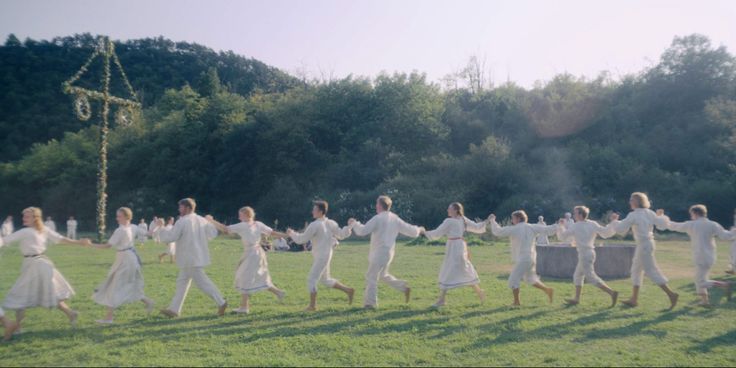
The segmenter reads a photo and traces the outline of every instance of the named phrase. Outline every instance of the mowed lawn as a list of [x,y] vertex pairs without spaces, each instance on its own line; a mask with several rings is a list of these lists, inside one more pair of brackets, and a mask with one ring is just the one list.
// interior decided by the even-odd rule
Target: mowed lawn
[[[696,307],[688,242],[660,241],[656,256],[675,289],[681,294],[681,304],[673,311],[665,311],[668,303],[664,294],[648,281],[643,288],[640,308],[608,308],[608,296],[591,287],[585,288],[582,306],[564,307],[561,300],[574,291],[570,280],[544,280],[556,289],[557,298],[551,306],[540,291],[522,286],[522,309],[509,308],[511,294],[505,283],[511,263],[507,243],[472,247],[472,259],[479,272],[489,300],[480,306],[470,288],[451,290],[447,307],[439,311],[428,309],[438,295],[436,281],[444,247],[399,245],[392,269],[396,276],[409,280],[414,290],[412,302],[404,305],[403,296],[384,285],[380,287],[380,310],[362,311],[363,275],[367,266],[367,242],[344,242],[334,254],[332,275],[357,289],[355,305],[347,306],[345,295],[335,290],[320,289],[318,313],[302,313],[308,299],[305,278],[312,262],[310,253],[268,253],[273,281],[288,293],[282,305],[269,293],[259,293],[252,299],[252,312],[249,316],[232,315],[216,318],[214,304],[193,286],[180,319],[170,320],[155,314],[146,318],[142,304],[127,305],[118,312],[115,326],[98,326],[93,321],[103,316],[103,309],[89,299],[95,286],[103,280],[115,256],[114,251],[62,246],[52,247],[47,254],[78,291],[70,304],[81,313],[79,327],[72,331],[61,311],[38,309],[29,310],[22,336],[0,346],[0,366],[59,365],[197,365],[358,365],[577,365],[736,366],[736,302],[727,302],[720,291],[713,292],[714,309]],[[240,300],[233,286],[233,274],[241,252],[239,240],[219,238],[211,244],[213,263],[207,271],[234,308]],[[157,301],[157,307],[166,307],[175,289],[176,265],[158,264],[155,256],[164,248],[150,242],[142,248],[147,294]],[[16,247],[0,249],[0,296],[4,296],[18,275],[22,258]],[[727,263],[728,245],[722,242],[714,274],[717,279],[736,280],[722,276]],[[615,280],[610,283],[625,299],[630,293],[629,280]]]

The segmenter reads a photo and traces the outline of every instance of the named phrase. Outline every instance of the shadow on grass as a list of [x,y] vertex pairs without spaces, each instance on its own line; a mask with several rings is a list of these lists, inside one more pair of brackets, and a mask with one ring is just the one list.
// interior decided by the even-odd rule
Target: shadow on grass
[[736,341],[736,330],[732,330],[721,335],[717,336],[707,339],[688,349],[689,352],[702,353],[706,353],[710,352],[715,348],[723,346],[729,348],[733,348]]

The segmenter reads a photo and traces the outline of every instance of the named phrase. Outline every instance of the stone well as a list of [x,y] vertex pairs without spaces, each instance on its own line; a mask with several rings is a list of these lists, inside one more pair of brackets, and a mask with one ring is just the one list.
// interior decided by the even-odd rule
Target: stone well
[[[537,273],[541,276],[555,278],[572,279],[577,263],[577,249],[566,243],[554,243],[546,246],[537,246]],[[595,268],[596,272],[601,278],[606,279],[626,278],[630,277],[630,270],[635,248],[635,244],[615,243],[606,243],[600,247],[596,247],[596,257]]]

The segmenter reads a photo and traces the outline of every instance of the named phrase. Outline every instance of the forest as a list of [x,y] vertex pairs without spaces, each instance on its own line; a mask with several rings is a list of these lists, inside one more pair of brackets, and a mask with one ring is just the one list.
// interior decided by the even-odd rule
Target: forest
[[[442,221],[450,201],[464,202],[468,217],[484,217],[493,211],[503,218],[516,209],[525,209],[532,219],[543,214],[550,222],[580,203],[590,207],[594,218],[611,211],[627,212],[627,199],[632,190],[649,192],[655,208],[665,208],[673,219],[685,219],[689,204],[706,203],[712,218],[730,227],[736,202],[736,59],[725,47],[712,44],[705,36],[695,34],[674,38],[670,46],[647,68],[635,74],[614,77],[604,72],[594,79],[562,74],[527,89],[510,81],[495,84],[485,78],[475,58],[441,85],[417,72],[315,79],[295,76],[250,58],[197,45],[156,38],[115,42],[118,55],[144,106],[141,116],[128,126],[113,126],[109,154],[109,209],[129,205],[139,217],[176,214],[176,200],[189,196],[196,198],[202,212],[235,222],[237,208],[252,204],[262,221],[282,227],[299,226],[309,219],[310,202],[318,197],[330,201],[330,216],[343,223],[348,217],[368,218],[376,195],[388,194],[394,198],[396,213],[415,223],[431,227]],[[76,215],[83,229],[93,229],[99,115],[83,123],[74,116],[71,98],[61,92],[61,83],[77,71],[92,51],[96,36],[85,34],[44,41],[19,40],[11,34],[0,51],[0,215],[17,214],[25,206],[38,205],[57,220]]]

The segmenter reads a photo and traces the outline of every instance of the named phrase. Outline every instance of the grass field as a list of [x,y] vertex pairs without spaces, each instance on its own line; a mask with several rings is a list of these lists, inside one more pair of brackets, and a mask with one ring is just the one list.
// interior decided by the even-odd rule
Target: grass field
[[[70,304],[81,313],[79,328],[72,330],[62,312],[39,309],[29,310],[22,336],[9,343],[0,345],[0,366],[76,365],[321,365],[578,365],[736,366],[736,302],[727,303],[718,290],[713,293],[714,309],[696,307],[689,247],[687,242],[667,241],[658,243],[658,261],[681,296],[681,304],[671,312],[664,311],[668,300],[658,288],[647,282],[642,290],[641,307],[634,309],[608,308],[608,296],[590,287],[584,291],[582,306],[565,308],[560,302],[574,290],[569,280],[544,280],[556,289],[557,299],[551,306],[540,291],[522,286],[522,309],[511,309],[506,279],[510,267],[508,247],[505,243],[472,248],[472,259],[479,272],[489,300],[480,306],[470,288],[450,291],[447,307],[439,311],[429,309],[437,294],[436,280],[443,253],[443,247],[399,245],[392,270],[412,284],[414,299],[408,306],[402,303],[402,295],[385,286],[380,286],[380,309],[366,312],[359,308],[362,298],[363,274],[367,266],[367,242],[343,242],[333,261],[332,275],[357,289],[355,306],[348,306],[343,293],[321,288],[318,313],[302,313],[308,299],[305,278],[311,263],[310,253],[269,253],[270,270],[275,283],[289,293],[282,305],[268,292],[254,295],[251,315],[215,317],[215,305],[194,287],[190,292],[181,319],[171,320],[155,315],[146,318],[142,305],[127,305],[118,312],[115,326],[96,326],[94,320],[103,316],[103,309],[89,300],[94,287],[103,280],[115,255],[113,251],[61,246],[51,248],[47,253],[78,292]],[[159,307],[166,306],[173,295],[177,266],[153,262],[163,247],[148,243],[142,249],[147,294],[156,300]],[[207,271],[233,306],[240,301],[231,280],[241,249],[239,241],[221,238],[212,243],[213,264]],[[4,295],[18,275],[21,258],[16,247],[0,250],[0,296]],[[727,259],[727,244],[719,244],[720,259],[714,269],[716,278],[722,279]],[[610,285],[627,297],[631,291],[628,280],[615,280]]]

